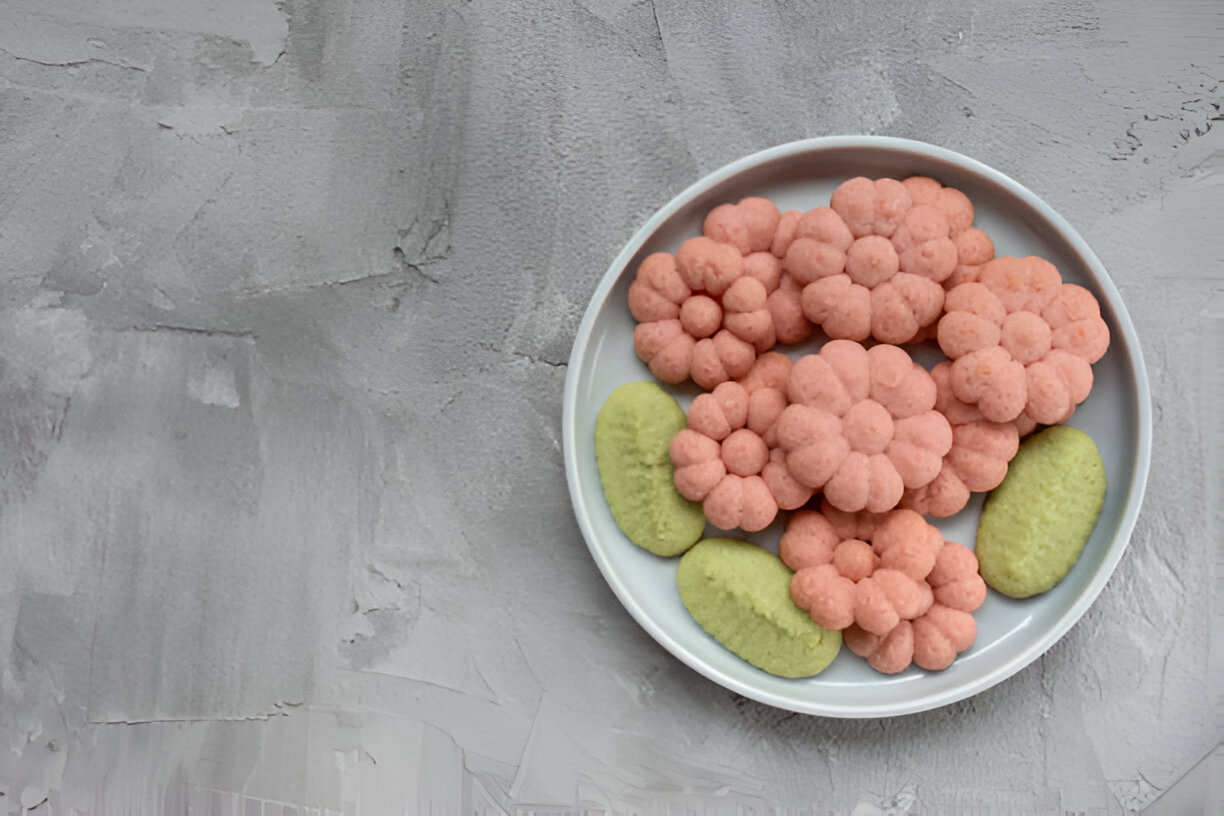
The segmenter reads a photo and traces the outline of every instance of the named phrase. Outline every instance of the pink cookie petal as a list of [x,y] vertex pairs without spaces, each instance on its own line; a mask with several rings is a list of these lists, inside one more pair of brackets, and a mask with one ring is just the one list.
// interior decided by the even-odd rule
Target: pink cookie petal
[[792,576],[790,584],[790,596],[796,605],[809,612],[811,619],[821,626],[828,629],[839,630],[844,629],[855,621],[855,583],[844,577],[830,564],[801,568]]
[[798,510],[791,517],[780,539],[779,546],[779,557],[791,570],[798,570],[807,567],[829,564],[839,539],[829,521],[820,513],[813,510]]
[[805,486],[794,479],[786,465],[786,453],[779,449],[773,449],[770,454],[770,461],[764,466],[761,475],[781,510],[795,510],[804,506],[812,497],[814,490]]

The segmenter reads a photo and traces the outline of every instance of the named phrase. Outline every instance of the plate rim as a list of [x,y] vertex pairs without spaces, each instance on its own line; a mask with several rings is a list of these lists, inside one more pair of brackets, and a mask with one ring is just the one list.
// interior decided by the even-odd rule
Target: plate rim
[[[1059,641],[1092,606],[1115,571],[1129,545],[1143,501],[1150,468],[1152,436],[1152,415],[1150,385],[1138,335],[1122,297],[1106,268],[1077,230],[1058,212],[1021,183],[976,159],[937,145],[908,138],[872,135],[835,135],[796,140],[753,152],[711,171],[680,191],[641,225],[609,265],[589,299],[571,349],[564,386],[561,443],[571,506],[588,550],[606,582],[631,617],[661,646],[690,668],[731,691],[777,708],[811,715],[855,719],[898,716],[932,710],[972,697],[1006,680],[1041,657]],[[1138,432],[1134,472],[1125,488],[1132,494],[1118,523],[1115,539],[1122,546],[1112,546],[1086,589],[1042,637],[997,668],[952,691],[920,695],[899,704],[849,704],[833,706],[797,701],[749,686],[692,656],[629,597],[626,588],[614,573],[602,549],[594,544],[594,532],[579,491],[575,408],[579,384],[579,362],[585,356],[598,313],[628,264],[655,232],[690,201],[715,186],[762,165],[807,154],[847,149],[919,154],[927,158],[952,164],[999,186],[1041,215],[1082,259],[1109,300],[1128,355],[1135,384]]]

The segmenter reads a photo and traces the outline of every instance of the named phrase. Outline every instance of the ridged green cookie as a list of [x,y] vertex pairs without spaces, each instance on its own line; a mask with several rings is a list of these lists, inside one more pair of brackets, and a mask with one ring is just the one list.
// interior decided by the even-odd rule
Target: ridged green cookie
[[674,468],[669,455],[670,440],[686,425],[686,417],[676,400],[651,381],[638,381],[619,386],[607,399],[597,416],[595,430],[595,453],[603,491],[614,519],[623,533],[637,545],[657,555],[669,557],[683,553],[701,537],[706,522],[701,504],[687,500],[676,491],[673,480]]
[[975,548],[981,574],[987,585],[1012,598],[1026,598],[1049,590],[1064,578],[1080,556],[1102,509],[1107,485],[1104,464],[1092,438],[1071,426],[1052,426],[1024,442],[1010,465],[1004,481],[987,497],[979,523]]
[[823,671],[838,654],[842,641],[841,632],[822,628],[792,602],[788,591],[792,572],[781,560],[768,551],[749,543],[733,539],[713,538],[700,541],[681,558],[677,572],[677,583],[683,604],[700,626],[733,653],[762,670],[786,678],[808,677]]

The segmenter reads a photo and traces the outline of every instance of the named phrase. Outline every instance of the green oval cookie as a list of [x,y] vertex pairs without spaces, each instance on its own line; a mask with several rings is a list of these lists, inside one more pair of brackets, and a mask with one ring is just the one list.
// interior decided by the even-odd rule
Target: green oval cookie
[[686,426],[686,416],[674,398],[652,381],[630,382],[617,388],[605,402],[597,416],[595,428],[595,453],[602,486],[613,517],[622,532],[637,545],[659,556],[674,556],[683,553],[701,537],[706,522],[701,504],[687,500],[676,491],[673,480],[674,468],[669,455],[669,445],[675,434]]
[[842,641],[841,632],[822,628],[792,602],[789,592],[792,571],[778,558],[768,551],[749,543],[733,539],[714,538],[701,540],[679,560],[677,583],[683,604],[700,626],[733,653],[762,670],[786,678],[808,677],[823,671],[838,654]]
[[1079,558],[1101,511],[1106,491],[1106,471],[1096,445],[1088,435],[1070,426],[1053,426],[1025,441],[1009,466],[1006,478],[987,498],[980,519],[975,548],[982,577],[989,586],[1012,598],[1026,598],[1046,591],[1063,579]]

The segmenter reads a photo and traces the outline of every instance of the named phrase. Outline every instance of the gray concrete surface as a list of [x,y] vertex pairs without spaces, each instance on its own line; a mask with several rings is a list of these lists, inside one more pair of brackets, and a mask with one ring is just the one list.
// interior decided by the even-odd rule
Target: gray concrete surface
[[[1224,738],[1220,587],[1224,369],[1224,120],[1224,8],[1217,0],[861,3],[301,0],[6,0],[0,21],[0,813],[625,813],[1139,813]],[[1148,498],[1124,561],[1089,614],[1038,662],[992,690],[945,709],[883,722],[798,717],[737,698],[671,659],[621,609],[587,554],[568,504],[558,435],[567,354],[588,297],[617,250],[653,211],[706,171],[773,143],[832,133],[877,133],[921,139],[971,155],[1021,180],[1069,218],[1109,268],[1137,323],[1153,386],[1157,436]]]

